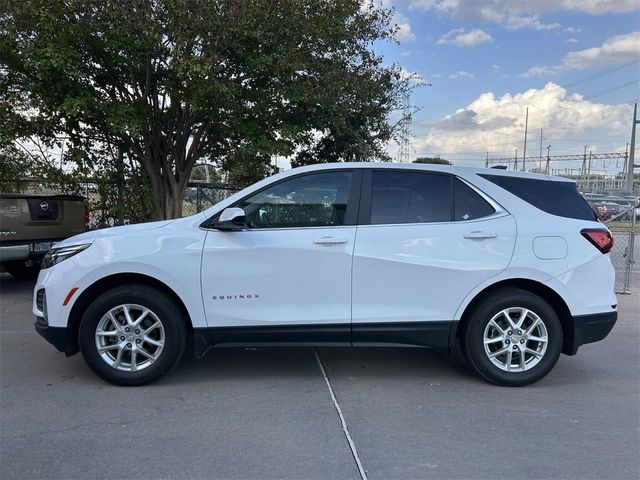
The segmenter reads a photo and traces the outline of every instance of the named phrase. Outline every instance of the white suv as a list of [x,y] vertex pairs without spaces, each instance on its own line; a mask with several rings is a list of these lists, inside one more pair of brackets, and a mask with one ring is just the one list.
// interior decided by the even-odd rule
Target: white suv
[[498,170],[412,164],[348,163],[305,167],[284,172],[251,186],[199,214],[185,218],[92,231],[60,242],[47,254],[34,291],[36,330],[67,356],[81,351],[88,365],[102,378],[118,385],[138,385],[157,379],[177,365],[189,341],[199,358],[212,347],[283,346],[403,346],[453,349],[458,339],[469,363],[485,378],[499,385],[522,386],[539,380],[552,370],[561,352],[573,356],[580,345],[602,339],[610,332],[617,318],[613,268],[608,255],[614,239],[578,193],[574,183],[566,179]]

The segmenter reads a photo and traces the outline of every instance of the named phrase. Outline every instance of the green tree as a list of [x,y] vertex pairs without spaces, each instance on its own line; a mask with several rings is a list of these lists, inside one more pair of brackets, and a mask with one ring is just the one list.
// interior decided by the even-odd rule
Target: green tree
[[[7,181],[11,181],[18,178],[25,178],[31,175],[33,168],[33,164],[28,155],[20,151],[12,145],[5,145],[0,148],[0,180]],[[9,191],[10,187],[3,185],[0,191]]]
[[206,158],[220,163],[255,162],[247,171],[266,174],[265,158],[275,155],[294,157],[294,163],[385,158],[383,144],[394,136],[394,126],[388,123],[388,114],[398,107],[401,92],[408,87],[397,66],[386,67],[372,49],[373,42],[392,38],[397,28],[391,23],[392,11],[355,0],[118,0],[111,1],[67,0],[4,0],[0,9],[0,131],[0,136],[39,134],[47,138],[63,132],[77,151],[89,152],[96,142],[121,148],[142,167],[151,184],[156,218],[171,218],[181,215],[184,191],[194,164]]
[[418,157],[413,163],[435,164],[448,165],[452,165],[452,162],[449,161],[445,159],[443,159],[439,157]]

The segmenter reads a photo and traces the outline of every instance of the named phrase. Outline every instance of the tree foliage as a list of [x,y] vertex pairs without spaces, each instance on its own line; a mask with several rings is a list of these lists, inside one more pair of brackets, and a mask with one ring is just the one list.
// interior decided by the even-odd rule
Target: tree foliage
[[415,159],[413,163],[435,164],[447,165],[451,165],[453,163],[448,160],[438,157],[419,157]]
[[118,0],[109,2],[81,0],[4,0],[0,14],[0,138],[67,135],[76,151],[88,153],[96,142],[121,148],[142,167],[152,186],[156,217],[169,218],[181,215],[183,193],[194,164],[206,158],[221,164],[253,163],[247,170],[258,176],[269,172],[265,160],[273,155],[294,157],[294,165],[316,162],[385,158],[383,146],[395,133],[387,115],[398,106],[401,91],[408,88],[396,66],[386,67],[372,49],[373,42],[392,38],[395,28],[391,21],[392,12],[357,0]]

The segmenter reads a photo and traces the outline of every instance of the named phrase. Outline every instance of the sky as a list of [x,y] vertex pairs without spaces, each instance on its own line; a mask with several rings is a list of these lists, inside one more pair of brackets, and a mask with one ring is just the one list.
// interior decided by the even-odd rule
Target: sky
[[[379,42],[373,48],[387,63],[399,65],[414,82],[415,88],[410,100],[412,106],[418,109],[411,124],[410,161],[419,156],[440,156],[462,165],[483,165],[487,154],[492,157],[521,156],[524,148],[525,114],[529,108],[527,144],[527,156],[540,155],[540,129],[545,154],[549,144],[551,155],[583,153],[585,148],[596,153],[623,151],[630,140],[633,104],[640,97],[640,0],[376,0],[384,6],[394,10],[394,23],[398,25],[397,42]],[[617,171],[615,163],[593,165],[593,171]],[[393,143],[388,147],[392,156],[396,155],[397,145]],[[571,163],[562,167],[578,167]]]

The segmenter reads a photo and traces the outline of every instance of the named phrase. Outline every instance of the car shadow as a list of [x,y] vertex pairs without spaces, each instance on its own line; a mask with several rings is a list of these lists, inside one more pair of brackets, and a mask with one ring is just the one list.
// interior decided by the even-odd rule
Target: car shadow
[[36,278],[28,279],[16,279],[8,273],[0,271],[0,288],[3,292],[12,293],[19,292],[23,292],[27,289],[32,290],[36,283]]
[[226,348],[212,349],[203,359],[184,358],[174,371],[154,384],[160,385],[214,383],[221,381],[239,380],[243,381],[288,380],[311,378],[323,378],[316,357],[317,352],[330,379],[340,380],[346,378],[378,379],[382,382],[389,379],[423,380],[437,382],[443,379],[483,382],[471,369],[459,351],[455,350],[451,356],[447,352],[416,348],[385,348],[381,347],[339,348],[268,347],[270,348]]

